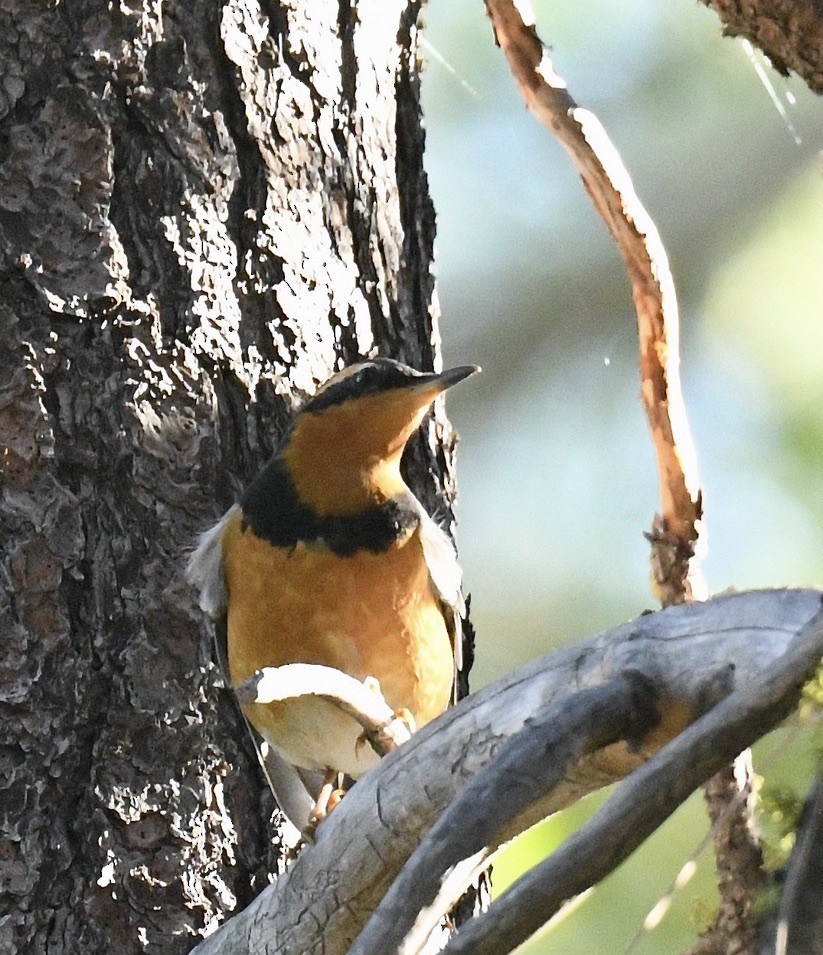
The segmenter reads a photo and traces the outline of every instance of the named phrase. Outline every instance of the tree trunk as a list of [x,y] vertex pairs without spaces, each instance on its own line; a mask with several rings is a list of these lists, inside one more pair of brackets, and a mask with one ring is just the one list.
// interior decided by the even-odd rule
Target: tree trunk
[[[2,248],[0,440],[3,446],[0,570],[3,576],[0,785],[0,950],[20,953],[183,952],[250,900],[283,863],[269,825],[272,808],[236,710],[214,664],[209,630],[181,577],[185,550],[265,460],[285,425],[294,401],[338,367],[373,349],[427,369],[439,361],[432,265],[434,220],[422,164],[415,1],[211,4],[208,0],[155,5],[92,2],[50,5],[20,0],[2,18],[0,213]],[[447,515],[452,496],[450,431],[439,416],[412,449],[410,470],[426,506]]]

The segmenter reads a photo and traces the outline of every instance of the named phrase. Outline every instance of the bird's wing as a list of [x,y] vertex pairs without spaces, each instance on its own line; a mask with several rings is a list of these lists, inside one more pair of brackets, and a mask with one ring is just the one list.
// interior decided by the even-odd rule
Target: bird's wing
[[186,578],[198,591],[200,608],[214,618],[220,616],[226,610],[227,592],[222,550],[222,538],[225,528],[238,510],[238,505],[235,505],[212,527],[200,535],[197,546],[190,556],[186,568]]
[[[190,556],[186,568],[186,578],[198,591],[200,608],[215,619],[215,647],[217,659],[226,686],[231,687],[228,670],[226,611],[228,597],[222,553],[222,536],[227,525],[235,516],[239,508],[236,504],[213,527],[201,534],[197,546]],[[298,770],[286,761],[270,746],[262,740],[241,709],[240,713],[249,732],[264,776],[278,805],[286,817],[299,831],[308,818],[322,781],[322,776]]]
[[453,542],[428,514],[421,504],[417,502],[420,518],[420,533],[423,550],[432,584],[441,601],[446,619],[452,634],[455,663],[455,687],[457,684],[457,674],[463,669],[463,657],[462,618],[466,611],[462,590],[462,574]]
[[295,841],[305,827],[323,784],[323,774],[301,769],[294,766],[281,756],[279,752],[260,737],[248,721],[245,721],[254,741],[261,768],[278,806],[289,823],[295,828],[296,832],[289,841]]

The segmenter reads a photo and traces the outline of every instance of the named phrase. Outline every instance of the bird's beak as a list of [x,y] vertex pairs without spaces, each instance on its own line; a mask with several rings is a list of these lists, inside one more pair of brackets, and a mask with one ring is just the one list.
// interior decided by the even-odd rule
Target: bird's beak
[[439,373],[426,374],[412,380],[409,385],[414,391],[433,398],[460,382],[474,374],[481,371],[480,366],[474,365],[456,367]]

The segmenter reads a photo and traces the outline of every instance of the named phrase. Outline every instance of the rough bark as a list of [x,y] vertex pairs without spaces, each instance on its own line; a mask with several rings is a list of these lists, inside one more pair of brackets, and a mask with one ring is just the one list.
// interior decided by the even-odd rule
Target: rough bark
[[817,0],[725,0],[702,0],[715,11],[723,24],[728,35],[744,37],[764,52],[779,73],[795,72],[815,92],[823,92],[823,3]]
[[[250,900],[279,866],[269,827],[271,808],[235,711],[213,664],[209,631],[180,577],[184,554],[194,536],[232,502],[236,489],[261,465],[285,425],[294,398],[311,390],[336,367],[373,348],[426,368],[439,360],[432,273],[433,216],[423,171],[414,2],[213,3],[208,0],[179,0],[161,5],[16,1],[0,4],[0,437],[2,456],[0,753],[0,950],[18,952],[180,952]],[[428,504],[446,513],[451,492],[449,431],[439,418],[415,448],[412,462]]]

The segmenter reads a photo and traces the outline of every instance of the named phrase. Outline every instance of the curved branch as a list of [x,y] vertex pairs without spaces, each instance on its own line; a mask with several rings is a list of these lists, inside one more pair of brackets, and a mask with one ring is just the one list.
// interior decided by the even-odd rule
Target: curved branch
[[335,668],[314,664],[290,664],[279,667],[268,667],[257,672],[234,689],[240,702],[245,704],[256,703],[264,704],[304,696],[322,697],[353,717],[363,728],[365,737],[377,754],[383,756],[411,738],[408,726],[388,705],[382,696],[377,681],[362,682]]
[[697,465],[680,386],[677,305],[675,290],[666,253],[655,224],[641,202],[619,154],[595,115],[577,105],[554,67],[531,22],[525,22],[514,0],[486,0],[498,43],[503,50],[528,108],[568,152],[595,206],[612,235],[626,265],[637,314],[640,343],[641,394],[652,435],[657,463],[661,496],[661,517],[655,521],[651,534],[653,571],[658,597],[665,606],[689,598],[689,571],[703,511]]
[[791,713],[804,682],[823,658],[823,609],[819,611],[792,642],[784,656],[750,685],[744,685],[687,729],[631,775],[591,819],[565,841],[558,850],[524,876],[490,909],[462,928],[445,949],[447,955],[504,955],[531,936],[570,898],[594,884],[617,867],[706,779]]
[[254,954],[282,952],[345,954],[412,852],[459,790],[521,729],[525,721],[556,701],[612,680],[617,674],[635,670],[653,683],[663,721],[644,741],[639,752],[619,744],[580,760],[554,790],[517,819],[518,827],[541,818],[626,775],[688,724],[722,699],[737,685],[743,686],[775,666],[796,633],[819,611],[820,593],[809,590],[773,590],[724,595],[702,604],[683,605],[647,615],[522,668],[489,685],[419,731],[358,782],[318,830],[316,844],[302,851],[291,870],[263,892],[251,905],[195,949],[201,955],[241,950]]
[[500,835],[518,817],[562,782],[581,758],[622,740],[638,740],[659,723],[654,690],[645,678],[632,672],[618,675],[601,686],[582,691],[553,704],[527,722],[491,762],[475,775],[441,816],[413,854],[348,954],[357,955],[390,951],[417,952],[466,888],[462,883],[443,892],[446,871],[470,858],[472,871],[483,864],[502,841]]

